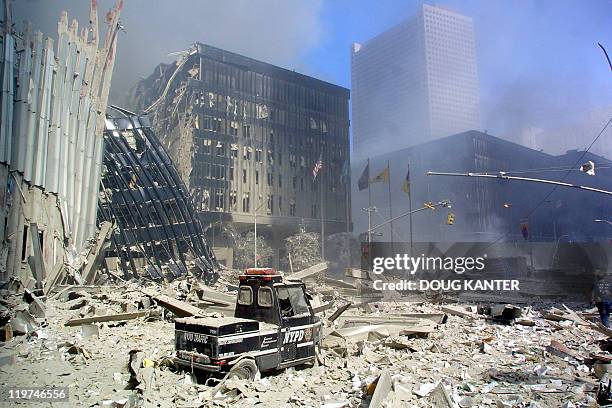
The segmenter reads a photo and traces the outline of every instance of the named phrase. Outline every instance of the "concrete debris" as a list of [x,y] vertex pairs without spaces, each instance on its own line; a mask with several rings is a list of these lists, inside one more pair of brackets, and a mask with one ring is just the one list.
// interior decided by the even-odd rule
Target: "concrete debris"
[[331,334],[326,336],[321,342],[321,349],[331,350],[341,357],[345,357],[347,354],[347,342],[345,338],[340,335],[336,333]]
[[329,278],[325,277],[324,279],[323,277],[323,282],[328,285],[335,287],[348,289],[352,289],[356,290],[357,286],[349,282],[348,282],[341,280]]
[[448,319],[447,315],[443,313],[399,313],[400,316],[408,318],[414,318],[425,319],[430,320],[437,324],[445,324]]
[[86,324],[81,324],[82,335],[84,339],[85,338],[86,338],[94,336],[95,337],[99,337],[99,328],[96,324],[84,323]]
[[365,270],[353,268],[347,268],[345,271],[345,276],[350,278],[368,280],[366,279],[370,279],[370,272],[369,272]]
[[28,311],[23,310],[19,310],[15,312],[14,316],[11,320],[10,325],[11,325],[13,334],[24,335],[30,334],[37,329],[39,325],[35,319]]
[[3,352],[5,353],[0,353],[0,367],[7,366],[11,366],[15,364],[16,362],[16,353],[12,352]]
[[475,314],[475,313],[459,307],[446,305],[447,306],[442,306],[440,309],[445,313],[449,315],[458,316],[465,318],[475,319],[480,317]]
[[207,315],[203,310],[188,303],[157,292],[151,289],[141,289],[141,292],[153,299],[159,304],[174,314],[178,317],[201,316],[203,317]]
[[326,319],[330,322],[333,322],[349,308],[353,304],[349,302],[337,308],[335,312],[330,316]]
[[430,394],[437,386],[437,384],[433,383],[426,383],[424,384],[420,384],[420,385],[417,390],[416,388],[414,391],[415,394],[420,397],[424,397]]
[[45,318],[46,311],[46,307],[42,300],[36,296],[30,291],[28,289],[24,289],[24,293],[23,297],[24,301],[30,305],[28,309],[31,314],[38,318]]
[[235,297],[227,294],[212,290],[206,288],[198,284],[198,288],[195,290],[200,299],[215,305],[225,306],[229,306],[233,307],[236,301]]
[[[165,285],[142,288],[140,282],[121,282],[120,286],[76,287],[56,287],[60,295],[43,297],[14,283],[15,293],[4,296],[0,303],[1,331],[7,339],[0,357],[0,373],[16,372],[5,380],[7,386],[54,380],[65,387],[71,384],[71,397],[80,406],[152,406],[218,407],[229,406],[402,407],[524,407],[595,406],[595,400],[606,401],[612,356],[607,335],[595,324],[587,321],[580,305],[567,305],[575,316],[562,306],[553,310],[549,304],[522,306],[518,319],[515,305],[465,304],[441,305],[424,302],[375,302],[359,309],[350,306],[355,300],[329,288],[323,281],[313,282],[310,290],[315,305],[342,305],[337,309],[327,306],[318,311],[323,324],[316,365],[286,369],[252,381],[235,379],[219,383],[189,370],[177,370],[172,360],[174,353],[173,319],[181,315],[219,317],[220,313],[209,314],[209,307],[220,307],[236,295],[231,286],[203,287],[184,277]],[[33,303],[44,306],[45,316],[39,318],[29,311]],[[56,317],[49,318],[49,310],[55,310]],[[551,314],[562,319],[549,320]],[[530,325],[519,324],[523,320],[530,321]]]
[[154,365],[150,360],[145,358],[145,353],[140,350],[131,350],[129,353],[129,371],[131,376],[130,380],[130,384],[141,393],[152,390],[155,385],[155,374]]
[[388,324],[398,326],[412,327],[418,324],[424,324],[434,326],[436,325],[429,320],[425,321],[418,318],[399,316],[381,315],[363,315],[359,316],[351,315],[344,315],[339,320],[343,326],[347,327],[350,326],[356,326],[368,324]]
[[378,408],[383,407],[383,403],[388,396],[392,386],[392,381],[390,373],[388,370],[384,370],[380,375],[376,383],[374,392],[371,399],[369,407],[372,408]]
[[313,305],[313,311],[316,315],[317,314],[321,313],[332,308],[334,304],[333,300],[332,302],[323,303],[316,306]]
[[105,251],[110,245],[111,234],[113,231],[113,223],[105,221],[101,223],[99,232],[95,241],[90,247],[81,276],[86,284],[92,284],[95,280],[100,265],[104,259],[106,251]]
[[553,339],[550,343],[546,348],[548,352],[564,359],[567,358],[572,359],[578,361],[583,361],[584,359],[583,357],[579,356],[574,352],[558,340]]
[[450,396],[444,385],[440,382],[432,391],[429,396],[428,399],[431,405],[432,406],[438,408],[455,408],[457,405],[452,401]]
[[141,317],[147,316],[149,312],[147,311],[137,311],[139,312],[122,313],[97,316],[82,318],[73,319],[69,320],[65,323],[65,326],[75,326],[92,323],[100,322],[123,321],[135,319]]
[[312,278],[322,273],[327,270],[328,266],[327,262],[323,262],[310,267],[287,276],[287,279],[297,279],[304,280],[308,278]]

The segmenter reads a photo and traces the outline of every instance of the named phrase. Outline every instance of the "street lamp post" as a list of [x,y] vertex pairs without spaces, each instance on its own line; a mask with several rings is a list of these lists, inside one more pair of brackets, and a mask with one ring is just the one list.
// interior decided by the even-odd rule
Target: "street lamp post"
[[363,208],[362,211],[364,211],[368,213],[368,233],[367,237],[368,241],[368,249],[370,249],[372,239],[372,231],[371,218],[371,214],[372,212],[376,212],[378,211],[376,207],[370,207],[366,208]]
[[612,226],[612,221],[601,219],[595,219],[594,222],[597,222],[606,223],[611,226]]
[[[392,218],[376,226],[372,227],[370,222],[368,228],[369,240],[371,239],[372,231],[373,231],[392,222],[396,220],[415,213],[423,211],[428,209],[433,210],[437,207],[451,208],[451,204],[449,200],[443,200],[434,204],[432,203],[425,203],[423,207],[415,210],[409,211],[398,216]],[[369,209],[364,209],[365,212]]]
[[[567,234],[563,234],[556,240],[556,244],[555,249],[553,255],[552,261],[552,265],[550,266],[554,266],[555,261],[558,254],[558,250],[561,238],[567,237],[569,241],[570,236]],[[571,244],[571,241],[570,242]]]
[[378,233],[372,232],[398,219],[400,219],[406,216],[429,209],[434,210],[438,207],[443,207],[450,208],[451,204],[449,200],[443,200],[434,204],[430,202],[424,204],[424,206],[418,209],[409,211],[400,215],[393,217],[386,221],[376,226],[372,226],[371,219],[371,212],[377,212],[377,208],[372,206],[365,208],[361,210],[368,213],[368,228],[367,232],[368,248],[368,256],[371,256],[371,251],[372,235],[383,235]]
[[258,210],[262,207],[263,203],[262,201],[259,206],[255,209],[254,216],[254,267],[257,268],[257,214]]

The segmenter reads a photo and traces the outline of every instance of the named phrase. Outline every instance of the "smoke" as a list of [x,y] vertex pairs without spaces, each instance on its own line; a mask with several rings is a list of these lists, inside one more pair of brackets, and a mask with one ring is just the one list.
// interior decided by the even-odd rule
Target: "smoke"
[[[549,153],[554,154],[561,154],[573,149],[584,150],[601,131],[612,116],[612,105],[598,108],[586,113],[569,124],[558,127],[552,127],[544,129],[536,128],[525,128],[521,130],[518,136],[526,146],[539,150],[545,150]],[[606,131],[602,134],[598,142],[592,147],[591,152],[607,158],[612,158],[612,130],[609,126]]]
[[[612,5],[609,1],[591,2],[585,7],[572,0],[549,2],[526,0],[517,5],[512,2],[495,2],[475,0],[445,0],[444,5],[457,12],[473,18],[475,27],[477,64],[480,83],[482,129],[491,134],[553,153],[586,146],[599,131],[602,120],[609,118],[612,105],[612,82],[606,59],[596,43],[601,42],[612,55],[612,27],[609,23]],[[291,69],[296,69],[338,84],[348,85],[350,74],[349,49],[351,42],[364,42],[402,20],[415,14],[420,5],[399,0],[354,2],[343,0],[333,2],[289,0],[235,0],[229,1],[195,0],[168,1],[156,0],[125,0],[122,21],[126,31],[120,34],[117,59],[110,98],[115,104],[140,77],[149,75],[158,63],[171,61],[167,54],[186,49],[196,40]],[[14,14],[17,21],[28,19],[44,33],[55,36],[60,11],[65,10],[82,24],[87,24],[89,0],[14,0]],[[609,135],[594,147],[594,152],[612,155]],[[100,21],[114,0],[99,0]]]
[[[469,2],[460,11],[474,18],[477,43],[477,55],[480,78],[482,123],[488,133],[553,154],[564,153],[568,149],[586,148],[612,114],[612,80],[605,56],[596,43],[601,42],[610,50],[611,26],[608,19],[612,10],[610,2],[591,2],[588,7],[581,7],[575,2],[563,0],[552,3],[531,0],[521,2],[521,8],[509,3],[489,2]],[[592,148],[595,153],[611,155],[610,134]]]
[[[120,102],[126,91],[140,78],[149,75],[157,64],[174,60],[167,54],[187,49],[193,42],[201,42],[288,68],[301,67],[304,55],[319,43],[322,31],[320,22],[321,0],[308,1],[292,0],[243,0],[221,1],[184,0],[178,1],[146,0],[125,0],[121,18],[125,31],[120,33],[115,69],[111,91],[111,102]],[[33,27],[55,38],[57,31],[57,22],[62,10],[67,10],[70,20],[76,18],[80,24],[87,24],[89,13],[89,1],[79,0],[17,0],[13,6],[14,21],[20,22],[26,19],[32,22]],[[113,4],[113,0],[99,0],[99,22],[103,22],[105,13]]]

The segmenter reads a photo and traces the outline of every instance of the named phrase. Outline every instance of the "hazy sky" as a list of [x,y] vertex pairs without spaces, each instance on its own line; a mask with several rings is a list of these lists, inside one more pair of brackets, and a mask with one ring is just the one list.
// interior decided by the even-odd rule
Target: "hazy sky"
[[[474,18],[481,97],[482,128],[490,133],[526,143],[534,134],[537,139],[535,146],[557,153],[567,148],[583,148],[594,137],[594,133],[612,114],[612,73],[596,42],[601,42],[612,56],[612,1],[542,0],[498,1],[486,0],[449,0],[437,3]],[[352,42],[363,42],[415,13],[422,1],[377,0],[221,0],[215,1],[199,0],[125,0],[122,22],[127,31],[120,35],[112,92],[115,100],[140,77],[149,75],[159,62],[169,61],[167,54],[188,48],[196,40],[308,74],[350,88],[350,46]],[[84,0],[13,0],[16,20],[29,19],[44,32],[55,35],[57,19],[61,10],[68,10],[70,18],[77,17],[82,24],[87,24],[89,2]],[[612,156],[612,131],[593,150]],[[101,19],[113,1],[100,0]],[[556,135],[567,132],[560,143]]]

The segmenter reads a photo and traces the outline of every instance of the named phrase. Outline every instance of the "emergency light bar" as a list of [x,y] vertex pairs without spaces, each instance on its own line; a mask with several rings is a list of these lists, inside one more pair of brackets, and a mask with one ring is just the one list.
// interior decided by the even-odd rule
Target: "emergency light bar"
[[246,275],[277,275],[276,271],[272,268],[248,268],[244,271]]

